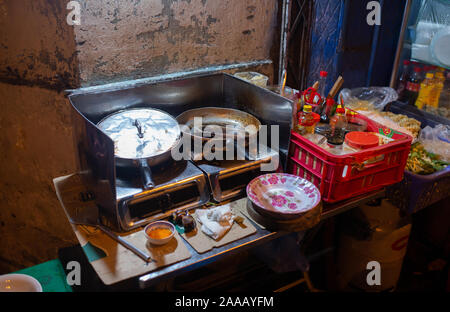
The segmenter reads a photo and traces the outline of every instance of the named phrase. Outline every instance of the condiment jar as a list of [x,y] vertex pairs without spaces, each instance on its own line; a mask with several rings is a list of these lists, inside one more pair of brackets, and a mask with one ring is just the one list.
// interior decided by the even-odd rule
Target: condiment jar
[[360,149],[365,149],[375,147],[379,145],[379,139],[377,135],[373,133],[369,132],[352,131],[354,132],[349,132],[345,137],[345,143],[349,146],[353,148]]

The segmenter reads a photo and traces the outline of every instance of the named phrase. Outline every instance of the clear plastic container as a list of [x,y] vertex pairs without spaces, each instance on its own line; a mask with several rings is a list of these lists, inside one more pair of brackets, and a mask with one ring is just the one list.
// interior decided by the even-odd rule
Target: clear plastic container
[[268,77],[264,75],[257,72],[239,72],[234,75],[235,76],[245,80],[256,85],[262,87],[267,87]]

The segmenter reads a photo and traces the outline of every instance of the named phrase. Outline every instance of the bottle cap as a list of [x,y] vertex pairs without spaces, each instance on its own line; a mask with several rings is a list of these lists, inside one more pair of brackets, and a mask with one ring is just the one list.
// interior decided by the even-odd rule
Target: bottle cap
[[320,77],[327,77],[328,73],[325,71],[320,71]]
[[433,73],[427,73],[426,76],[426,78],[433,78],[434,74],[433,76]]
[[409,60],[404,60],[403,63],[405,65],[410,65],[411,63],[411,61]]
[[312,106],[310,105],[306,105],[306,103],[303,107],[303,111],[306,112],[312,112]]
[[349,132],[345,137],[345,143],[351,147],[362,149],[364,149],[378,146],[379,144],[379,139],[377,135],[373,133],[369,132],[368,132],[352,131],[354,132]]
[[330,98],[327,98],[326,101],[326,106],[330,106],[334,105],[335,102],[334,99]]
[[421,72],[421,68],[419,67],[414,67],[414,72]]
[[338,105],[336,109],[336,113],[345,113],[345,109],[340,105]]

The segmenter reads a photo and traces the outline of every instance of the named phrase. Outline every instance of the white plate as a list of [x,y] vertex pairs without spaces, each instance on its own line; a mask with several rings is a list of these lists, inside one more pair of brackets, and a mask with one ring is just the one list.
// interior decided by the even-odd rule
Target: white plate
[[34,278],[28,275],[22,274],[8,274],[0,276],[0,292],[42,292],[42,287],[40,283]]
[[273,216],[285,219],[290,218],[297,218],[309,210],[313,209],[320,203],[321,197],[320,192],[314,184],[307,180],[294,175],[283,173],[272,173],[259,176],[252,180],[247,187],[247,197],[257,206],[254,208],[263,213],[267,213]]

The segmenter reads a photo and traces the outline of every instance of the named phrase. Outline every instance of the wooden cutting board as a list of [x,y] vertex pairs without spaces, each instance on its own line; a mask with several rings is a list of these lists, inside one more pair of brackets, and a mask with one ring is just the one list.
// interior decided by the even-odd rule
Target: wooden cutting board
[[[140,249],[147,252],[152,257],[153,261],[147,263],[132,252],[102,232],[91,227],[73,225],[74,230],[88,258],[92,266],[104,284],[108,285],[113,284],[132,277],[138,276],[175,263],[190,258],[191,255],[183,240],[177,232],[168,244],[157,246],[147,243],[143,230],[136,231],[125,235],[120,236]],[[99,249],[104,253],[104,256],[97,257],[93,257],[88,250]],[[87,227],[91,229],[86,231]]]
[[[80,198],[80,192],[85,192],[85,188],[78,173],[54,179],[54,184],[58,198],[66,213],[83,250],[92,266],[104,284],[108,285],[116,283],[126,279],[144,274],[186,259],[190,258],[191,255],[183,239],[182,240],[177,232],[173,239],[167,244],[160,246],[156,246],[148,245],[142,229],[135,230],[124,234],[119,235],[140,249],[147,252],[155,261],[147,263],[135,254],[96,228],[91,226],[72,224],[80,222],[87,211],[98,210],[93,202],[82,202]],[[95,220],[98,216],[94,215],[91,218]]]
[[201,229],[201,224],[197,220],[195,212],[192,215],[197,223],[197,227],[195,231],[188,233],[181,234],[182,236],[197,252],[201,254],[211,250],[216,247],[220,247],[242,238],[250,235],[256,232],[256,229],[251,223],[240,211],[246,204],[246,198],[234,202],[228,203],[231,207],[232,212],[237,216],[243,217],[244,221],[241,225],[234,222],[231,228],[222,238],[217,241],[205,234]]

